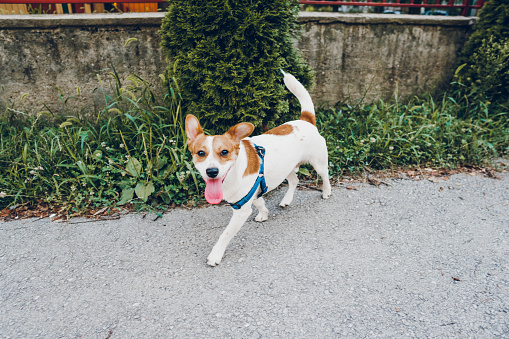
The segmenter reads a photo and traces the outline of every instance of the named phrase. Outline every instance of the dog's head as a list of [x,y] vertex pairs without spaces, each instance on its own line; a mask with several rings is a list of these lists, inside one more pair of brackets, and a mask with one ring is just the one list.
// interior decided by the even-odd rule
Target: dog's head
[[191,114],[186,117],[185,126],[188,146],[193,156],[193,163],[203,178],[206,184],[205,195],[206,201],[212,204],[217,204],[221,202],[223,197],[223,193],[222,184],[231,167],[235,164],[239,152],[241,140],[251,134],[255,127],[249,123],[240,123],[230,128],[229,131],[222,135],[206,136],[197,118]]

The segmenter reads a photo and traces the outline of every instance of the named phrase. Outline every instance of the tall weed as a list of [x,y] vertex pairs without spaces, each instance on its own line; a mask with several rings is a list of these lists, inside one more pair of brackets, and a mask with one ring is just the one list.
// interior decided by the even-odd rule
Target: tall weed
[[0,201],[0,208],[40,199],[57,204],[64,204],[71,212],[99,206],[121,205],[130,202],[142,205],[181,204],[193,199],[200,190],[200,183],[192,166],[187,148],[178,91],[174,91],[162,98],[151,90],[149,84],[133,74],[124,80],[120,79],[114,68],[105,75],[104,81],[98,76],[105,103],[103,110],[87,117],[87,112],[69,106],[67,99],[61,98],[67,116],[60,117],[49,111],[40,112],[37,116],[29,116],[8,106],[0,118],[0,193],[3,197]]
[[450,168],[465,164],[481,164],[493,157],[507,153],[509,145],[509,120],[507,111],[491,110],[490,102],[477,102],[467,105],[458,103],[458,96],[464,99],[460,92],[449,95],[444,95],[441,101],[436,103],[432,97],[425,100],[414,98],[407,103],[389,103],[382,101],[369,105],[351,106],[345,103],[334,109],[320,109],[317,115],[318,127],[327,141],[329,152],[330,166],[334,175],[356,172],[365,168],[384,169],[402,166],[417,166],[421,165]]

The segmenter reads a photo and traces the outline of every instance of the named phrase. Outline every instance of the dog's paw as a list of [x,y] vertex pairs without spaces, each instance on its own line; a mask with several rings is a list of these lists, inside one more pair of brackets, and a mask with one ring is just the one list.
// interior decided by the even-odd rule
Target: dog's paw
[[329,184],[328,187],[323,187],[322,190],[322,198],[327,199],[329,199],[332,193],[332,190]]
[[212,251],[207,258],[207,263],[208,265],[213,267],[219,265],[221,262],[224,252],[218,253],[217,251],[213,250]]
[[220,264],[220,263],[222,259],[223,258],[216,259],[218,258],[211,258],[210,255],[207,259],[207,264],[212,267],[214,267]]
[[327,192],[325,190],[322,194],[322,198],[325,199],[329,199],[331,195],[331,191]]
[[219,265],[220,261],[218,262],[214,261],[216,260],[207,259],[207,264],[212,267],[214,267],[218,265]]
[[330,183],[326,182],[325,182],[322,188],[322,195],[323,199],[329,199],[332,193],[332,189]]
[[268,220],[268,213],[264,213],[260,212],[255,218],[255,221],[260,222],[262,222]]
[[293,195],[289,197],[285,196],[281,202],[280,202],[279,206],[284,208],[285,207],[289,206],[293,200]]

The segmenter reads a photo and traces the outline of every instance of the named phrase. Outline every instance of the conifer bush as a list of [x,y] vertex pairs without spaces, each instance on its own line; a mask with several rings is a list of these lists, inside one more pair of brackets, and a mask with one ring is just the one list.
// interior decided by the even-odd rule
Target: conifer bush
[[465,45],[460,58],[461,70],[457,72],[460,76],[459,81],[478,92],[482,99],[504,104],[509,103],[509,1],[505,0],[490,0],[484,5],[479,14],[479,21],[475,24],[473,33]]
[[219,132],[240,121],[251,122],[258,128],[263,127],[269,128],[297,117],[298,103],[289,92],[285,90],[281,69],[293,74],[308,88],[312,85],[313,73],[293,46],[293,40],[298,30],[296,19],[299,9],[298,1],[290,0],[239,0],[235,1],[225,0],[200,1],[178,0],[169,0],[169,9],[161,27],[162,46],[169,61],[163,82],[169,83],[172,78],[179,83],[185,114],[195,114],[206,128],[212,128]]

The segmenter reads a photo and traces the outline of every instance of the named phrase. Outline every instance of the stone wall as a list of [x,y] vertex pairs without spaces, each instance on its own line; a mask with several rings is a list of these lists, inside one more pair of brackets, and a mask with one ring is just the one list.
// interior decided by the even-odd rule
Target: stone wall
[[[16,15],[0,16],[0,105],[21,105],[21,97],[26,93],[22,103],[26,110],[39,111],[44,103],[51,109],[58,110],[62,108],[58,87],[65,97],[77,97],[78,85],[81,93],[80,99],[70,99],[69,104],[85,106],[100,106],[102,102],[97,75],[109,71],[113,65],[122,79],[133,73],[153,83],[155,88],[159,88],[159,75],[165,70],[166,62],[159,45],[159,29],[164,13],[132,13],[128,14],[30,15]],[[302,12],[299,19],[303,26],[303,34],[296,44],[317,74],[313,94],[315,102],[333,104],[348,97],[357,99],[365,96],[367,100],[391,97],[397,88],[401,96],[422,94],[448,83],[454,69],[457,54],[470,31],[475,18],[392,15],[318,13]],[[126,45],[129,38],[136,38],[130,44]]]

